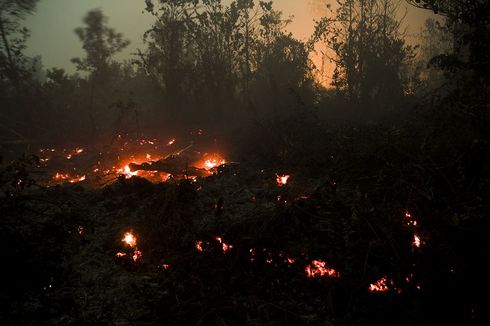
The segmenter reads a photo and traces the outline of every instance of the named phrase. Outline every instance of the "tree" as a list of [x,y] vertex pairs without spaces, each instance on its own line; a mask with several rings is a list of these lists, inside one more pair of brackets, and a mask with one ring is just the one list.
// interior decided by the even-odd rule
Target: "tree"
[[19,96],[21,80],[27,73],[23,51],[25,48],[25,42],[30,32],[20,24],[28,15],[34,12],[38,0],[2,0],[0,4],[0,82],[4,83],[8,81],[12,87],[16,90]]
[[98,130],[98,125],[103,124],[107,124],[112,117],[109,110],[95,110],[94,103],[100,108],[102,107],[106,108],[113,101],[112,92],[115,90],[114,83],[117,78],[120,66],[113,57],[129,45],[129,41],[125,39],[121,33],[117,33],[114,29],[107,26],[108,19],[100,9],[95,9],[88,12],[83,21],[86,26],[75,29],[75,33],[79,38],[86,53],[85,58],[73,58],[72,62],[76,64],[77,70],[89,73],[88,80],[85,84],[88,86],[88,94],[89,100],[87,113],[92,127],[91,137],[95,137]]
[[451,31],[453,38],[453,49],[451,53],[436,56],[431,60],[444,70],[452,72],[460,72],[459,76],[469,79],[472,84],[486,87],[490,82],[490,3],[486,0],[407,0],[407,2],[417,7],[428,9],[444,17],[446,21],[446,27]]
[[335,64],[332,85],[336,88],[338,93],[344,96],[353,103],[365,106],[388,107],[393,106],[402,97],[406,87],[403,72],[404,68],[414,56],[413,47],[407,45],[400,27],[401,23],[397,18],[399,6],[390,0],[338,0],[338,8],[334,18],[325,17],[317,23],[315,32],[310,43],[321,41],[333,54],[330,58]]
[[114,29],[107,26],[108,19],[100,9],[95,9],[88,12],[83,21],[86,26],[75,29],[75,33],[79,38],[82,43],[86,54],[85,58],[73,58],[72,62],[76,64],[77,70],[89,72],[94,80],[99,81],[108,75],[114,62],[114,56],[129,45],[129,40],[126,40],[121,33],[117,33]]

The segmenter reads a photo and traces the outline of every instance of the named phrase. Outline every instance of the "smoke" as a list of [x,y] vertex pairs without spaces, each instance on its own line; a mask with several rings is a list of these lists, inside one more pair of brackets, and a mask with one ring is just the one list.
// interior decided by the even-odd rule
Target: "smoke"
[[311,10],[313,14],[321,16],[325,16],[332,11],[332,6],[336,4],[336,0],[307,0],[307,4],[310,10]]

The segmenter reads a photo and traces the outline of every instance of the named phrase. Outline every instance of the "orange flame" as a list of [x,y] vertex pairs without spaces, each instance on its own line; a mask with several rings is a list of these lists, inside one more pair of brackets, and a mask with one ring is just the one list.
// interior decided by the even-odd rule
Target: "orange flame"
[[222,241],[222,238],[218,236],[217,237],[216,235],[215,240],[221,244],[222,244],[222,249],[223,253],[226,253],[233,248],[233,246],[226,243]]
[[369,292],[387,292],[389,289],[388,285],[391,284],[392,286],[393,282],[391,279],[390,282],[386,276],[385,276],[383,277],[375,282],[375,283],[369,285],[369,289],[368,287]]
[[124,242],[131,247],[135,247],[136,246],[136,242],[137,240],[135,236],[130,232],[126,232],[123,237],[122,242]]
[[203,250],[202,245],[203,241],[196,241],[195,246],[195,248],[198,250],[196,251],[203,252]]
[[136,249],[135,250],[132,257],[133,261],[135,262],[141,258],[142,256],[142,252],[140,250]]
[[290,175],[277,175],[276,173],[276,181],[279,186],[283,186],[287,184],[290,177]]
[[340,273],[335,270],[335,269],[327,267],[326,263],[320,260],[313,260],[311,265],[307,265],[305,269],[308,278],[323,277],[333,277],[337,278],[340,277]]
[[414,234],[413,241],[412,243],[414,247],[419,248],[421,247],[422,243],[421,238],[416,234]]

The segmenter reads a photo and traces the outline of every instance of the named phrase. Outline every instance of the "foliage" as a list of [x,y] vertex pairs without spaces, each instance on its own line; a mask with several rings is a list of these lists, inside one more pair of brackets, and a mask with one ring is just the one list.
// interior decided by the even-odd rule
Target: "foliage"
[[414,48],[406,44],[401,28],[401,23],[397,18],[399,7],[396,3],[388,0],[381,1],[365,0],[347,0],[338,2],[339,6],[333,19],[326,17],[317,22],[316,29],[309,43],[321,41],[332,54],[331,59],[335,64],[335,69],[332,84],[340,94],[345,96],[354,104],[359,102],[363,106],[377,106],[378,110],[398,104],[399,100],[408,89],[409,85],[404,71],[413,58],[414,54]]

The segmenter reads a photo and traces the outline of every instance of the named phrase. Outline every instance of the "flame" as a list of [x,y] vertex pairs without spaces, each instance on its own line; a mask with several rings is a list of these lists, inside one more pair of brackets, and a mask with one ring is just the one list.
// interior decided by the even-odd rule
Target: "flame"
[[279,186],[283,186],[287,184],[290,177],[290,175],[277,175],[276,173],[276,181]]
[[217,154],[207,154],[207,153],[203,155],[203,159],[200,160],[191,165],[195,166],[194,167],[203,169],[208,170],[210,170],[220,165],[222,165],[226,163],[226,161],[221,155]]
[[136,249],[135,250],[132,257],[133,261],[135,262],[141,258],[142,256],[142,252],[140,250]]
[[119,174],[120,174],[124,175],[126,179],[132,178],[130,177],[134,176],[138,175],[138,171],[136,171],[132,172],[129,166],[130,165],[126,165],[122,168],[120,168],[115,171]]
[[198,250],[196,251],[203,252],[203,250],[202,245],[203,241],[196,241],[195,246],[195,248]]
[[55,180],[65,180],[70,178],[68,174],[63,174],[59,172],[57,172],[53,178]]
[[81,148],[77,147],[76,149],[69,153],[66,157],[68,159],[70,159],[74,156],[81,154],[84,150],[84,148]]
[[326,263],[320,260],[313,260],[311,265],[307,265],[305,269],[308,278],[323,277],[333,277],[337,278],[340,277],[340,273],[335,270],[335,269],[327,267]]
[[224,159],[209,159],[204,161],[204,168],[208,170],[209,170],[219,165],[222,165],[226,163]]
[[392,286],[393,282],[391,279],[390,282],[386,276],[385,276],[383,277],[375,282],[375,283],[369,285],[369,289],[368,287],[369,292],[387,292],[389,289],[388,285],[391,284]]
[[421,247],[422,243],[421,238],[416,234],[415,233],[413,237],[413,241],[412,243],[414,247],[419,248]]
[[222,244],[222,249],[223,253],[226,253],[233,248],[233,246],[226,243],[222,241],[222,238],[218,236],[217,237],[216,235],[215,240],[221,244]]
[[136,246],[136,242],[137,240],[135,236],[130,232],[126,232],[123,237],[122,242],[124,242],[132,248]]
[[55,177],[54,175],[53,180],[57,181],[61,181],[66,180],[71,183],[75,183],[83,181],[87,178],[86,177],[85,175],[82,176],[72,177],[68,174],[66,172],[66,174],[58,172],[56,172]]
[[87,178],[86,177],[84,174],[83,176],[74,178],[68,181],[71,183],[75,183],[83,181]]
[[418,224],[416,220],[412,218],[412,216],[410,212],[406,211],[405,213],[405,217],[407,221],[406,222],[407,226],[412,227],[417,227],[417,223]]

